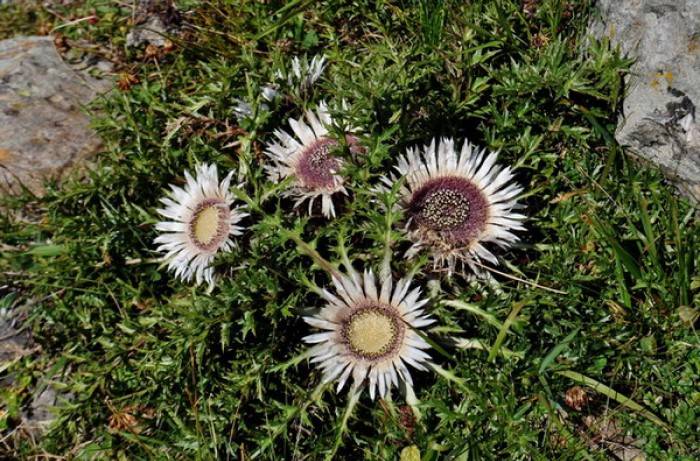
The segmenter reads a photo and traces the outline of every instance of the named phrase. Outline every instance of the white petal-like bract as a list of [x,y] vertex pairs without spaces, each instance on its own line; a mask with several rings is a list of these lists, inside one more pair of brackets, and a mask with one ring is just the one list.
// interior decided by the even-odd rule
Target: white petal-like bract
[[513,174],[509,167],[501,167],[496,164],[497,154],[480,149],[466,141],[458,151],[452,138],[443,138],[437,143],[435,139],[421,150],[411,148],[399,159],[395,168],[399,176],[381,178],[385,186],[390,187],[397,181],[402,181],[399,205],[406,215],[406,232],[413,245],[407,252],[407,257],[413,257],[426,248],[432,256],[435,268],[446,266],[450,274],[454,271],[458,262],[468,265],[474,272],[479,272],[480,260],[498,264],[497,258],[486,246],[491,243],[504,249],[510,246],[519,239],[512,231],[524,231],[523,223],[525,216],[518,212],[517,198],[523,189],[512,182]]
[[165,207],[156,211],[166,219],[156,224],[156,228],[161,234],[154,240],[158,246],[157,251],[164,253],[163,260],[179,279],[187,282],[193,279],[198,284],[206,282],[213,286],[214,278],[214,270],[211,266],[216,253],[230,251],[234,245],[233,236],[241,235],[243,228],[237,225],[242,218],[246,216],[241,207],[231,208],[235,198],[230,190],[231,173],[219,183],[216,165],[197,165],[194,178],[189,172],[185,172],[186,184],[183,188],[172,185],[169,194],[160,200]]
[[[265,167],[269,178],[276,182],[293,176],[293,182],[284,194],[295,199],[295,207],[308,200],[309,214],[317,197],[321,199],[321,212],[326,217],[335,217],[333,195],[339,193],[347,194],[344,184],[344,179],[340,174],[344,161],[333,153],[340,143],[328,132],[333,122],[325,104],[321,103],[317,111],[306,111],[304,118],[288,120],[293,134],[278,129],[273,133],[277,139],[266,146],[265,153],[272,162]],[[354,154],[361,150],[356,136],[345,134],[345,140]]]
[[312,344],[311,361],[322,369],[324,382],[337,381],[337,391],[341,390],[349,378],[352,377],[352,387],[357,388],[367,381],[371,398],[378,394],[383,397],[401,381],[409,388],[413,386],[408,366],[424,371],[430,362],[430,356],[424,351],[431,346],[415,331],[434,322],[421,308],[428,302],[420,299],[420,288],[409,291],[411,279],[401,279],[394,287],[391,278],[384,278],[377,283],[371,270],[361,274],[354,272],[349,275],[340,275],[333,278],[336,294],[324,290],[323,295],[328,304],[315,316],[305,317],[306,323],[323,331],[304,337],[305,342]]

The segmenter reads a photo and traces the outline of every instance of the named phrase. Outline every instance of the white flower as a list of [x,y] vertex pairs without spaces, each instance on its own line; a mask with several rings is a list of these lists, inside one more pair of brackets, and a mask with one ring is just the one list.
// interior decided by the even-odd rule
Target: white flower
[[269,102],[272,102],[279,94],[279,92],[277,86],[272,84],[268,84],[268,85],[263,86],[261,94],[262,94],[263,99],[264,99]]
[[189,172],[185,171],[186,182],[185,189],[171,185],[171,190],[167,197],[160,199],[166,208],[156,210],[167,220],[157,223],[156,228],[162,233],[154,240],[159,246],[156,251],[165,253],[163,260],[179,279],[189,282],[193,277],[198,285],[205,281],[212,285],[214,280],[214,271],[211,265],[216,253],[230,251],[235,244],[230,237],[241,235],[242,227],[235,225],[248,214],[242,212],[242,207],[230,209],[235,198],[229,190],[232,172],[219,184],[217,169],[215,165],[199,165],[196,169],[196,178],[192,177]]
[[458,261],[469,266],[475,272],[479,272],[480,259],[498,265],[497,257],[483,245],[492,243],[502,248],[510,247],[519,238],[511,231],[523,229],[524,215],[517,213],[517,197],[523,189],[512,182],[513,174],[510,168],[496,166],[497,154],[481,150],[465,141],[460,152],[456,152],[453,140],[445,137],[436,145],[435,139],[421,151],[417,149],[408,149],[406,155],[400,157],[396,168],[401,178],[383,178],[384,185],[391,186],[399,179],[405,180],[400,189],[400,205],[406,216],[406,230],[408,236],[414,243],[407,253],[407,257],[413,257],[426,247],[433,257],[435,267],[446,266],[451,275]]
[[309,64],[306,60],[300,62],[299,57],[295,57],[293,61],[293,71],[302,88],[310,88],[321,76],[326,66],[326,60],[325,56],[314,56]]
[[[274,133],[278,141],[270,143],[266,146],[265,153],[274,163],[265,167],[270,179],[276,182],[291,176],[295,179],[285,194],[296,198],[295,208],[308,199],[310,214],[316,198],[321,197],[322,214],[327,217],[336,216],[332,196],[339,192],[347,195],[343,177],[338,174],[344,164],[340,157],[333,155],[332,151],[339,146],[339,142],[331,136],[328,129],[333,122],[325,104],[321,103],[317,112],[307,111],[304,119],[289,119],[289,124],[292,129],[294,136],[283,130],[276,130]],[[356,153],[362,150],[356,137],[348,134],[344,137],[350,148],[351,152]]]
[[291,70],[277,71],[275,75],[277,79],[285,81],[290,88],[297,88],[302,91],[305,91],[312,87],[322,74],[326,66],[326,60],[325,56],[321,56],[315,55],[309,63],[306,57],[300,59],[298,56],[293,58],[291,64]]
[[240,99],[235,99],[236,104],[233,108],[234,113],[236,118],[239,122],[246,118],[250,118],[253,114],[253,110],[252,106],[248,103]]
[[314,344],[311,350],[311,363],[318,363],[323,372],[323,382],[338,381],[337,392],[341,390],[349,377],[353,378],[353,389],[358,387],[368,378],[370,395],[373,400],[377,391],[382,398],[401,381],[412,392],[412,379],[407,365],[420,370],[426,370],[425,365],[430,363],[430,357],[424,350],[431,346],[414,330],[435,322],[421,308],[427,303],[427,299],[420,299],[421,293],[420,287],[409,291],[411,278],[401,279],[393,289],[391,275],[381,280],[379,290],[372,271],[365,271],[364,275],[354,272],[349,276],[341,275],[333,278],[337,295],[323,289],[322,296],[328,303],[317,315],[304,318],[307,323],[326,331],[306,336],[303,341]]

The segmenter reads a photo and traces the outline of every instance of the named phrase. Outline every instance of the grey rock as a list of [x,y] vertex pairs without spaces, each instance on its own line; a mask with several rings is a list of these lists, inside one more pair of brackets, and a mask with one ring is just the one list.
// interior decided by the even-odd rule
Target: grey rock
[[[4,307],[0,312],[0,363],[9,363],[16,359],[33,352],[31,345],[31,338],[28,332],[19,325],[23,313],[20,308],[10,310]],[[0,383],[4,382],[0,379]]]
[[100,146],[99,138],[89,125],[90,121],[82,107],[111,86],[109,81],[95,79],[85,74],[76,72],[64,63],[56,50],[50,37],[17,37],[0,41],[0,189],[12,193],[21,190],[20,184],[37,194],[43,193],[42,184],[46,178],[60,178],[69,168],[98,150]]
[[46,381],[40,384],[46,387],[42,389],[35,391],[28,409],[22,413],[22,422],[25,430],[35,436],[41,435],[55,419],[54,414],[56,407],[60,405],[60,398],[56,390],[52,387],[50,382]]
[[[30,356],[39,350],[34,345],[30,334],[22,324],[26,318],[31,302],[25,305],[9,308],[3,308],[0,312],[0,364],[10,364],[21,359],[26,356]],[[34,397],[29,409],[23,413],[22,419],[26,428],[37,428],[49,419],[44,405],[48,396],[44,395],[37,403],[37,413],[33,412],[34,402],[38,396]],[[14,376],[10,373],[0,378],[0,388],[13,386]]]
[[64,392],[57,389],[54,383],[54,379],[60,379],[60,377],[47,378],[40,379],[32,394],[30,403],[26,406],[21,415],[21,427],[24,433],[35,440],[42,436],[56,419],[56,414],[62,406],[72,401],[74,397],[73,394]]
[[[56,383],[61,381],[61,375],[43,377],[32,390],[31,400],[23,409],[21,416],[21,433],[33,440],[41,436],[55,419],[56,408],[73,399],[73,395],[57,388]],[[41,348],[34,342],[31,334],[26,325],[27,317],[37,301],[28,301],[16,306],[7,307],[0,309],[0,364],[10,364],[23,358],[41,353]],[[16,379],[11,372],[0,377],[0,389],[12,386]],[[1,296],[4,287],[0,287]]]
[[162,20],[156,16],[152,16],[146,23],[135,26],[127,35],[126,40],[126,47],[138,47],[144,45],[153,45],[159,47],[165,46],[167,42],[166,36],[168,32]]
[[590,25],[590,32],[598,38],[609,37],[613,45],[619,45],[622,52],[636,60],[627,79],[627,92],[623,105],[623,116],[619,123],[615,138],[632,154],[657,164],[671,178],[675,180],[681,191],[696,201],[700,201],[700,121],[697,107],[700,103],[700,0],[598,0],[599,15]]

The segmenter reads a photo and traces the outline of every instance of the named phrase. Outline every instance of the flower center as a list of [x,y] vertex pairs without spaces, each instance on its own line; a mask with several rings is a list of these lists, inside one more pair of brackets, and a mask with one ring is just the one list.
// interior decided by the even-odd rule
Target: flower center
[[194,243],[200,250],[207,251],[215,250],[228,234],[229,227],[228,220],[230,212],[223,202],[217,199],[208,199],[199,205],[193,215],[190,225],[189,233],[190,237]]
[[451,230],[465,223],[469,216],[470,205],[468,200],[461,192],[451,189],[443,188],[433,190],[427,194],[418,213],[418,219],[425,224],[436,230]]
[[483,193],[477,186],[467,179],[459,177],[440,177],[428,181],[412,195],[408,208],[409,213],[418,227],[426,231],[432,232],[447,238],[454,243],[466,243],[478,235],[485,226],[488,214],[488,203]]
[[391,353],[398,344],[403,328],[398,318],[392,311],[376,306],[361,308],[352,314],[345,322],[343,329],[343,334],[352,352],[366,359],[376,359]]
[[334,188],[337,182],[336,173],[341,166],[341,160],[330,154],[331,150],[339,144],[333,139],[326,137],[322,137],[306,148],[302,153],[296,168],[296,173],[303,186],[311,189],[324,188]]

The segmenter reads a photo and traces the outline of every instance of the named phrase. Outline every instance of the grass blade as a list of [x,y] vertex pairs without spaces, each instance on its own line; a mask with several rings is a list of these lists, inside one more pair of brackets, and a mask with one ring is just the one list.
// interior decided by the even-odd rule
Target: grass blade
[[641,405],[635,402],[631,399],[609,387],[591,378],[577,372],[569,370],[555,372],[570,379],[579,383],[590,387],[596,391],[614,400],[624,406],[638,413],[659,426],[666,430],[670,430],[668,424],[652,413]]
[[638,199],[639,201],[640,215],[647,245],[646,245],[651,256],[656,269],[663,272],[663,268],[661,265],[656,244],[657,237],[655,236],[648,209],[648,201],[638,192],[639,196]]
[[525,306],[525,302],[514,303],[514,306],[506,320],[503,324],[499,332],[495,342],[489,353],[488,360],[491,361],[495,358],[498,353],[501,346],[505,338],[509,328],[515,320],[521,309]]
[[542,374],[556,358],[569,344],[573,340],[580,330],[580,328],[577,328],[568,335],[558,344],[552,348],[542,361],[538,371],[539,374]]
[[444,304],[455,308],[469,312],[478,316],[482,318],[489,324],[499,329],[503,329],[503,324],[499,321],[498,321],[494,315],[489,313],[484,310],[473,304],[457,300],[452,300],[448,301],[445,301]]
[[596,229],[607,241],[611,246],[614,254],[619,257],[622,264],[636,280],[641,278],[641,271],[639,267],[639,264],[635,258],[626,250],[624,248],[615,237],[613,232],[599,220],[595,218],[591,218]]

